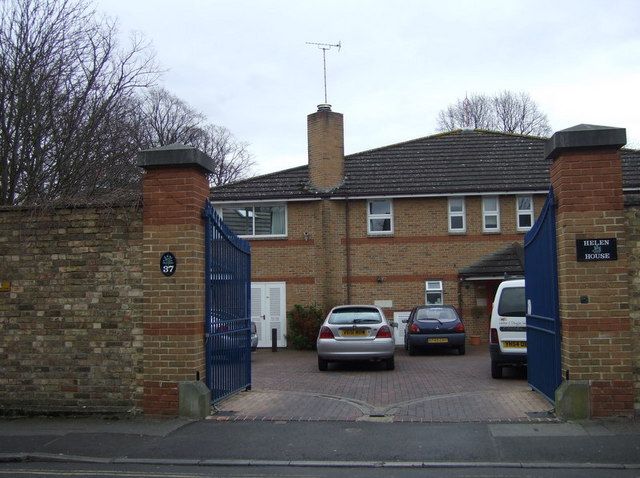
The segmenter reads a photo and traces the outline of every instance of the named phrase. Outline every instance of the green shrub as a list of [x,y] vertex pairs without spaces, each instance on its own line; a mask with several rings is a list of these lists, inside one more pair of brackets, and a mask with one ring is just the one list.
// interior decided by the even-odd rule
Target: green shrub
[[324,319],[324,313],[317,305],[305,306],[296,304],[287,314],[287,318],[288,332],[287,337],[288,345],[297,350],[314,350],[316,347],[316,341],[319,329]]

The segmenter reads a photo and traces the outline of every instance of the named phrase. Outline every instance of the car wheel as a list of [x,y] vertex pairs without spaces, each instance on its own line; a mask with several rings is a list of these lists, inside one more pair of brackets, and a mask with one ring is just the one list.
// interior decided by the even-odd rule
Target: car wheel
[[415,345],[414,347],[411,343],[410,341],[408,344],[408,352],[410,356],[414,356],[416,353]]
[[320,371],[327,371],[328,369],[328,361],[320,358],[318,358],[318,367]]
[[386,369],[387,370],[394,370],[395,366],[394,357],[391,357],[385,361]]
[[458,347],[458,354],[461,355],[465,355],[466,349],[465,345],[461,345],[463,346]]
[[491,374],[492,378],[497,379],[501,379],[502,377],[502,367],[498,364],[492,361],[491,364]]

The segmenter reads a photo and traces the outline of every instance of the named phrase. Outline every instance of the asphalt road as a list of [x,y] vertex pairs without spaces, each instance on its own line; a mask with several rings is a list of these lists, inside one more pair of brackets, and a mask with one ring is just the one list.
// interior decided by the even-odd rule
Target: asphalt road
[[[419,476],[437,470],[436,476],[462,476],[452,469],[462,470],[468,476],[570,476],[575,471],[581,476],[640,476],[640,424],[633,421],[590,421],[578,423],[453,423],[321,422],[233,422],[172,420],[168,421],[136,420],[108,421],[94,418],[60,419],[0,420],[0,476],[30,476],[29,468],[49,470],[49,476],[87,476],[81,470],[101,465],[107,467],[107,473],[98,476],[172,476],[167,469],[177,476],[360,476],[379,476]],[[188,475],[195,470],[202,474]],[[229,475],[221,473],[228,468]],[[288,470],[284,475],[278,469]]]
[[468,478],[507,477],[574,478],[606,477],[610,478],[635,477],[639,476],[639,469],[585,468],[543,468],[499,466],[461,467],[406,467],[387,468],[315,466],[308,467],[250,466],[239,466],[142,465],[106,465],[63,463],[25,463],[0,465],[0,477],[45,478],[75,477],[92,478],[197,478],[211,477],[232,478],[282,477],[287,478],[320,478],[342,476],[353,478],[415,478],[419,477]]

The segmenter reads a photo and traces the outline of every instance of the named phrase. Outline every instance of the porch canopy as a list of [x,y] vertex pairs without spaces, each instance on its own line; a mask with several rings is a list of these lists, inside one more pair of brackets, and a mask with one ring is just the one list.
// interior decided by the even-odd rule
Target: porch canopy
[[485,256],[476,262],[468,266],[459,269],[458,273],[461,281],[502,280],[506,278],[520,277],[524,277],[524,250],[522,244],[515,242],[506,247]]

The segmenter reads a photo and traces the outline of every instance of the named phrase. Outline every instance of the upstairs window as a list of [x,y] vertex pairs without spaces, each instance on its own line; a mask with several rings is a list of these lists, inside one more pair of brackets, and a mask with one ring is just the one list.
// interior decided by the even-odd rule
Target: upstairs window
[[483,211],[483,232],[500,232],[500,223],[499,200],[499,196],[487,196],[482,199]]
[[286,205],[264,205],[223,205],[221,209],[223,221],[233,232],[239,236],[250,237],[284,237],[287,233],[287,222]]
[[533,205],[533,201],[532,196],[528,195],[524,196],[516,196],[517,206],[517,231],[527,231],[532,228],[534,216]]
[[450,197],[448,200],[449,233],[462,233],[466,232],[465,205],[464,197]]
[[392,200],[367,200],[368,222],[368,233],[374,235],[389,234],[393,234],[393,217]]

